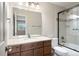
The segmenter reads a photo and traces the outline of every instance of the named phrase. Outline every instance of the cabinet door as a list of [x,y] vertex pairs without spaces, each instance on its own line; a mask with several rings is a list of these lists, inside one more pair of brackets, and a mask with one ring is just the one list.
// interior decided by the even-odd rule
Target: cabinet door
[[33,49],[33,43],[29,43],[25,44],[22,44],[21,47],[21,51],[25,51],[31,49]]
[[44,47],[49,46],[51,46],[51,40],[47,40],[49,41],[44,41]]
[[21,51],[21,56],[33,56],[34,54],[33,55],[33,50],[27,50],[22,52]]
[[34,49],[34,56],[43,56],[43,48],[37,48],[39,49]]
[[34,49],[43,47],[43,42],[35,42],[34,44],[33,42]]
[[44,55],[51,55],[51,47],[49,45],[48,47],[44,47]]
[[11,53],[13,54],[8,54],[8,56],[20,56],[20,53]]
[[16,45],[12,46],[7,47],[11,49],[11,51],[8,51],[8,54],[17,53],[15,52],[20,52],[20,45]]

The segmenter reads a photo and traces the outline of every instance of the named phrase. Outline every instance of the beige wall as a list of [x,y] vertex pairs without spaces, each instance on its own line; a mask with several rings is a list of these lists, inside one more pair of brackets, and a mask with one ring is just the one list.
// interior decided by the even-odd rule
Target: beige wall
[[[40,3],[40,7],[42,15],[42,35],[44,35],[50,37],[57,37],[57,19],[56,21],[57,17],[57,13],[62,10],[65,9],[58,6],[54,5],[50,3],[45,2],[41,2],[43,3]],[[7,16],[11,19],[10,23],[11,23],[10,27],[11,31],[12,30],[11,32],[10,30],[10,34],[8,35],[12,36],[12,33],[13,29],[12,31],[13,28],[11,26],[12,26],[12,22],[11,21],[13,20],[12,17],[12,7],[10,5],[9,9],[10,8],[8,12],[9,15]]]
[[62,10],[65,9],[58,6],[54,5],[50,3],[44,2],[46,3],[40,3],[40,5],[42,13],[42,35],[44,35],[50,37],[57,37],[57,13]]

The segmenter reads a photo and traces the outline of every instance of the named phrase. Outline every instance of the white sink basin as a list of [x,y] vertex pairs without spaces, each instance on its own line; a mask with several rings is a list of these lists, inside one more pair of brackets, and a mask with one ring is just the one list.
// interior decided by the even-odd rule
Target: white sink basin
[[50,40],[52,39],[47,37],[41,36],[37,37],[33,36],[30,38],[25,37],[23,38],[16,38],[7,40],[7,45],[14,45],[27,43],[36,42],[41,41]]

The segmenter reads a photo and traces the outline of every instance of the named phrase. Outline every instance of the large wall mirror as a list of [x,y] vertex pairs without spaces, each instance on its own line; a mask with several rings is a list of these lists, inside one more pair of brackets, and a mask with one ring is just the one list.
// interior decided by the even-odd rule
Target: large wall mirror
[[23,35],[27,35],[28,33],[32,35],[41,35],[42,25],[42,20],[41,13],[39,12],[30,11],[22,9],[17,8],[13,8],[13,36],[14,36],[18,35],[16,36]]

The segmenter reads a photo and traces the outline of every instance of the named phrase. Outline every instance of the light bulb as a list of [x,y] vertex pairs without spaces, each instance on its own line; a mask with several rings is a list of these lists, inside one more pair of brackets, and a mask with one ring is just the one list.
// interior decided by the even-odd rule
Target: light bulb
[[40,6],[38,5],[36,5],[36,9],[40,9]]
[[30,7],[33,8],[35,8],[35,5],[32,3]]
[[19,2],[18,5],[23,5],[23,3],[21,2]]

